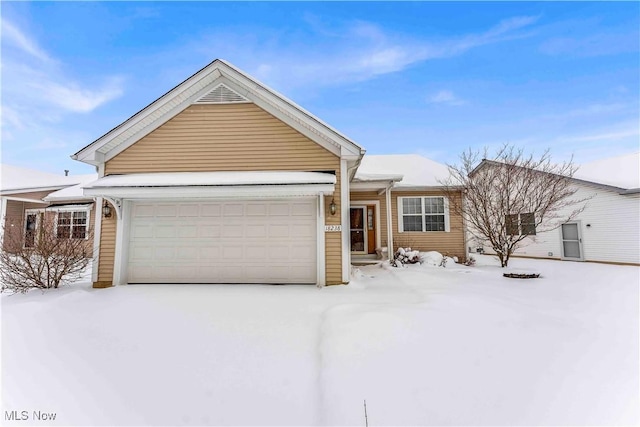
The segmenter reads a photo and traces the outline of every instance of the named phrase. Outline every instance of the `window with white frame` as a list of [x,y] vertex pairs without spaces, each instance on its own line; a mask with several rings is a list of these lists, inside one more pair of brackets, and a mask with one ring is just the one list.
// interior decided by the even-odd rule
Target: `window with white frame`
[[89,210],[58,210],[56,221],[56,236],[60,239],[70,238],[75,239],[88,239],[89,223]]
[[429,196],[425,197],[398,197],[398,227],[400,232],[409,232],[413,231],[420,232],[446,232],[450,231],[448,202],[446,198],[441,196]]

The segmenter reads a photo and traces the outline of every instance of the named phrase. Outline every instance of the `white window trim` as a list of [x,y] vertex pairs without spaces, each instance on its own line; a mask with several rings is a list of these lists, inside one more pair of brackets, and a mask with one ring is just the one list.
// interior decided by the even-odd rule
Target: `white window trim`
[[443,199],[444,205],[444,212],[445,232],[450,232],[450,226],[449,203],[448,198],[444,196],[413,196],[397,197],[397,217],[398,229],[400,233],[404,233],[403,218],[404,215],[403,210],[403,199],[410,199],[421,198],[421,205],[422,231],[408,231],[406,232],[427,233],[436,233],[444,231],[427,231],[425,221],[425,199]]
[[54,221],[55,227],[54,233],[57,237],[58,221],[58,214],[61,212],[71,212],[70,237],[71,238],[73,227],[73,212],[86,212],[87,214],[85,228],[85,237],[81,240],[88,240],[89,236],[89,232],[91,221],[91,211],[93,205],[80,206],[66,205],[68,206],[52,207],[45,210],[56,213]]
[[[26,228],[28,215],[36,214],[36,232],[40,226],[41,220],[41,214],[45,212],[44,208],[35,209],[25,209],[24,214],[24,222],[22,226],[22,245],[24,249],[27,249],[26,242]],[[34,241],[34,246],[37,241],[38,237],[38,233],[35,234]]]

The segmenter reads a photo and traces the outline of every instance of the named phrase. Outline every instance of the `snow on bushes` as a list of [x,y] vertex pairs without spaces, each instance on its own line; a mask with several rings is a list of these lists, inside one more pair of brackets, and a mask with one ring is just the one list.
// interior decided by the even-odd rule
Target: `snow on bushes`
[[400,247],[394,254],[394,258],[391,262],[392,265],[396,267],[401,267],[406,264],[414,264],[418,263],[422,264],[423,260],[421,255],[419,251],[415,251],[410,248],[404,248]]
[[429,251],[425,252],[413,251],[409,248],[399,248],[394,255],[394,259],[390,264],[397,267],[401,267],[405,264],[413,264],[418,263],[436,267],[450,267],[454,265],[458,262],[458,258],[454,256],[452,257],[440,253],[436,251]]

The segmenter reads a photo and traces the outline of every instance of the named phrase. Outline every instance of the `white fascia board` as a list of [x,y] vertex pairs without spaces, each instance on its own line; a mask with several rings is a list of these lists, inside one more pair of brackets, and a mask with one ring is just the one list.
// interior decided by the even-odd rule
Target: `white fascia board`
[[54,212],[63,211],[91,211],[93,208],[93,203],[84,203],[86,204],[70,205],[52,206],[45,208],[48,211]]
[[4,190],[0,192],[0,195],[4,196],[7,195],[25,193],[37,192],[46,191],[54,191],[66,188],[77,184],[71,184],[67,185],[61,185],[46,187],[39,187],[23,188]]
[[351,182],[350,187],[351,191],[358,191],[377,190],[387,189],[392,182],[388,181],[371,181],[367,182]]
[[188,198],[217,198],[236,199],[259,198],[288,197],[311,197],[322,193],[330,195],[334,192],[335,184],[318,184],[314,185],[276,185],[254,186],[205,186],[155,187],[111,187],[85,188],[83,193],[87,196],[102,196],[131,199],[159,199],[169,198],[173,199]]
[[2,194],[2,198],[8,200],[22,202],[30,203],[43,204],[47,205],[49,203],[42,200],[25,198],[19,197],[14,197],[3,195]]

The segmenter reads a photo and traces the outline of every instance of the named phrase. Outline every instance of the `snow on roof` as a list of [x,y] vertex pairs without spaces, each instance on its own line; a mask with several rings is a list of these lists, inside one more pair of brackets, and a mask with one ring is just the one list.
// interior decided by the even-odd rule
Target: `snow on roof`
[[403,180],[395,184],[395,188],[410,187],[419,187],[438,186],[442,185],[437,181],[449,178],[449,171],[446,165],[439,163],[417,154],[370,155],[366,154],[363,158],[361,163],[355,176],[355,180],[365,181],[372,176],[383,174],[390,174],[403,176]]
[[28,191],[41,188],[48,188],[65,187],[80,183],[85,175],[72,175],[68,176],[55,174],[17,166],[2,164],[0,167],[0,191],[14,191],[23,190]]
[[65,201],[75,200],[92,199],[92,197],[83,195],[83,185],[92,182],[98,179],[98,174],[89,174],[87,175],[78,175],[77,177],[82,178],[82,181],[78,184],[53,192],[46,196],[43,200],[50,202]]
[[575,178],[588,181],[617,187],[627,189],[640,188],[640,152],[636,152],[629,154],[608,158],[598,160],[582,164],[574,176]]
[[337,178],[332,174],[317,172],[294,172],[284,171],[264,172],[187,172],[165,173],[146,173],[123,175],[113,175],[102,178],[84,185],[83,188],[130,187],[164,187],[187,186],[226,186],[249,185],[313,184],[335,184]]

